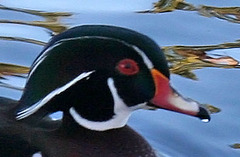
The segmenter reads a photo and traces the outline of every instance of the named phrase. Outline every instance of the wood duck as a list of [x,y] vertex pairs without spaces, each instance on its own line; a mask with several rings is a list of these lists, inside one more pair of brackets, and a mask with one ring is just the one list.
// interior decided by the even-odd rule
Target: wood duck
[[[126,125],[128,119],[132,112],[138,109],[165,109],[178,112],[197,117],[201,119],[210,119],[208,110],[198,103],[192,100],[184,98],[171,87],[169,81],[169,71],[167,62],[164,55],[159,47],[156,43],[146,36],[131,30],[119,27],[100,25],[84,25],[72,28],[60,34],[53,37],[33,63],[27,81],[23,94],[20,100],[16,101],[4,98],[0,98],[0,103],[2,107],[0,115],[6,119],[0,130],[1,134],[6,134],[6,127],[8,131],[7,134],[19,136],[19,141],[26,145],[18,150],[27,152],[27,155],[40,150],[44,156],[49,157],[146,157],[156,157],[156,154],[149,144],[137,133]],[[62,117],[56,121],[50,116],[59,111],[63,113]]]

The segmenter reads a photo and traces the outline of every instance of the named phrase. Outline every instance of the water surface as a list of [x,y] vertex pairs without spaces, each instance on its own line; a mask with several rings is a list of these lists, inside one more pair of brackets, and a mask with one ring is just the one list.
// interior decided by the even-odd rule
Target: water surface
[[[240,156],[240,150],[236,148],[234,144],[240,143],[240,106],[239,89],[240,85],[239,80],[240,75],[239,71],[240,49],[240,9],[235,7],[240,6],[240,2],[232,0],[216,1],[212,0],[206,1],[197,1],[193,0],[185,1],[169,0],[155,1],[158,5],[153,5],[154,1],[142,0],[126,1],[128,0],[116,1],[105,0],[101,1],[91,1],[85,0],[79,1],[73,0],[65,1],[61,0],[49,1],[44,0],[37,2],[26,0],[19,1],[15,0],[10,1],[2,0],[0,10],[0,62],[14,64],[29,67],[51,36],[71,27],[84,24],[105,24],[121,26],[135,30],[145,34],[152,38],[164,49],[170,63],[171,73],[171,84],[182,94],[203,103],[210,104],[220,109],[222,111],[212,115],[212,120],[208,123],[204,123],[197,119],[189,116],[162,110],[154,111],[138,111],[134,113],[129,122],[129,125],[139,132],[148,140],[158,153],[168,157],[197,157],[207,156],[212,157],[229,156],[234,157]],[[2,76],[8,79],[1,80],[0,95],[16,99],[20,98],[22,91],[18,88],[24,87],[25,81],[25,77],[18,77]],[[6,84],[17,87],[17,89],[5,88]]]

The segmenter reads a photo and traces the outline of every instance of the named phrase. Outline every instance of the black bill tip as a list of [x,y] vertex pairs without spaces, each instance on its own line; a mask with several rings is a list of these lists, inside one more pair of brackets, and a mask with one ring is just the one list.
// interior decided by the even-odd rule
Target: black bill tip
[[205,122],[209,122],[211,120],[210,113],[207,109],[203,107],[199,107],[199,111],[197,117],[201,119],[201,121]]

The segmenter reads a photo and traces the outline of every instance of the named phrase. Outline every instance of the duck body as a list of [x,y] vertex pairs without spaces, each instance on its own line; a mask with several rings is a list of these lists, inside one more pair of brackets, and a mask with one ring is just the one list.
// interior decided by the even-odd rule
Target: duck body
[[133,130],[128,126],[123,127],[118,129],[114,129],[106,131],[96,131],[90,130],[80,126],[74,122],[69,114],[69,116],[65,116],[61,127],[53,131],[40,130],[21,123],[17,123],[12,117],[9,117],[10,113],[9,112],[16,106],[18,102],[13,100],[4,98],[0,98],[0,103],[2,107],[0,111],[0,115],[1,119],[0,124],[0,140],[1,138],[0,147],[0,156],[9,157],[32,157],[32,155],[40,151],[43,157],[99,157],[99,154],[106,154],[103,156],[112,157],[127,156],[140,157],[144,156],[155,157],[155,152],[152,148],[146,141],[143,137]]
[[0,97],[0,156],[3,157],[32,157],[32,154],[36,152],[37,150],[29,143],[28,139],[30,139],[32,132],[31,134],[32,131],[28,126],[17,123],[15,119],[11,116],[12,114],[12,109],[18,105],[18,102],[14,100],[6,98]]
[[[208,111],[197,102],[184,98],[169,86],[169,72],[167,62],[161,50],[157,44],[146,36],[131,30],[114,26],[92,25],[85,25],[72,28],[52,38],[34,62],[31,68],[27,82],[22,96],[19,101],[13,101],[6,99],[0,99],[0,104],[2,104],[2,114],[6,119],[7,125],[2,125],[0,132],[6,133],[5,128],[10,125],[10,135],[16,135],[20,139],[17,143],[26,143],[29,148],[29,153],[40,151],[45,157],[118,157],[122,156],[135,157],[142,157],[146,156],[155,157],[156,155],[150,145],[137,133],[126,125],[128,119],[132,112],[138,109],[154,109],[161,108],[178,112],[201,118],[210,119]],[[51,118],[53,114],[59,111],[63,113],[62,117],[58,120]],[[15,104],[10,107],[5,109],[6,104]],[[18,150],[21,151],[25,149],[25,147]]]
[[20,124],[15,121],[10,116],[9,118],[10,112],[18,102],[13,100],[4,98],[0,98],[1,109],[0,115],[1,119],[0,124],[0,140],[1,138],[0,147],[0,156],[9,157],[32,157],[32,155],[40,151],[43,157],[99,157],[99,154],[105,154],[109,157],[129,156],[138,157],[145,156],[156,157],[155,153],[151,146],[147,143],[145,139],[136,132],[129,127],[130,126],[125,126],[119,129],[115,129],[101,132],[97,131],[90,130],[80,126],[73,121],[70,116],[65,116],[63,123],[64,125],[56,130],[50,131],[40,130],[21,123]]
[[[145,156],[156,157],[155,152],[152,148],[146,141],[145,139],[129,127],[127,126],[118,129],[114,129],[106,131],[97,131],[89,130],[83,127],[77,125],[73,127],[76,124],[71,124],[71,132],[69,129],[63,128],[48,133],[42,132],[35,137],[33,141],[36,141],[36,145],[46,156],[55,157],[97,157],[101,156],[112,157],[118,157],[122,156],[133,157],[143,157]],[[70,124],[68,120],[68,125]]]

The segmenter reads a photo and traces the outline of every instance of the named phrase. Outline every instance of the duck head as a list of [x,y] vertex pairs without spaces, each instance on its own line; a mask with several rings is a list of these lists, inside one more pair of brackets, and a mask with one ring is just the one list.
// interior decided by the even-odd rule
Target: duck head
[[196,102],[185,98],[172,89],[169,83],[169,74],[168,65],[164,55],[159,47],[156,43],[146,36],[131,30],[123,28],[111,26],[93,25],[87,25],[83,26],[75,27],[55,36],[51,40],[34,62],[31,68],[23,95],[16,110],[16,120],[34,124],[40,119],[57,111],[63,111],[63,115],[70,115],[79,125],[92,130],[102,131],[110,129],[123,127],[126,123],[132,111],[139,109],[152,109],[158,108],[170,110],[198,117],[202,119],[210,119],[208,111]]

